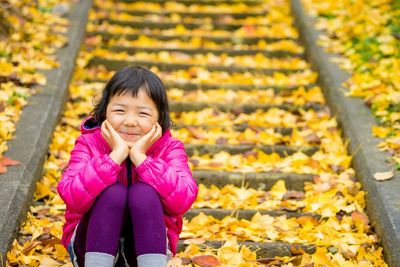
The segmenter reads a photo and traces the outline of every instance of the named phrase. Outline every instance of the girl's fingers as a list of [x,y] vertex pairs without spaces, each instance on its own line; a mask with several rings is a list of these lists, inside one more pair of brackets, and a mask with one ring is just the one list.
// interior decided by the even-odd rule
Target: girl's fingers
[[153,125],[150,131],[145,135],[148,140],[151,140],[155,133],[156,127],[155,129],[155,125]]
[[106,120],[105,123],[107,128],[110,133],[114,133],[112,132],[115,131],[111,124]]
[[157,122],[156,127],[156,135],[158,139],[161,135],[162,133],[162,128]]
[[155,130],[156,130],[154,125],[153,125],[149,132],[142,136],[141,139],[143,143],[144,144],[148,144],[152,142],[155,132]]
[[103,122],[101,126],[101,132],[105,137],[109,138],[110,134],[108,130],[105,122]]
[[113,127],[108,121],[106,121],[106,125],[108,130],[110,134],[110,136],[117,137],[117,138],[120,137],[119,135]]
[[160,134],[162,134],[162,129],[161,125],[157,122],[156,126],[157,124],[157,128],[158,134],[162,135]]
[[156,129],[151,141],[151,143],[153,143],[159,139],[161,135],[162,131],[162,130],[161,126],[157,123],[155,126],[155,130]]

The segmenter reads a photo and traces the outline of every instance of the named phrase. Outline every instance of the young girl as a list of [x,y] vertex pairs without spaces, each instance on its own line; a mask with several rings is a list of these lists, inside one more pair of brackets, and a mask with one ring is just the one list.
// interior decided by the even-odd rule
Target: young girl
[[183,143],[171,137],[169,128],[171,123],[169,115],[166,91],[160,79],[150,70],[140,67],[130,67],[118,71],[105,86],[101,99],[92,112],[92,116],[85,120],[81,126],[81,134],[77,139],[68,165],[57,188],[67,207],[65,215],[66,222],[63,228],[62,242],[69,252],[74,266],[114,266],[117,261],[117,255],[123,255],[126,262],[131,266],[159,267],[166,266],[171,253],[175,254],[178,240],[182,227],[182,214],[188,210],[196,198],[198,189],[188,166],[188,160]]

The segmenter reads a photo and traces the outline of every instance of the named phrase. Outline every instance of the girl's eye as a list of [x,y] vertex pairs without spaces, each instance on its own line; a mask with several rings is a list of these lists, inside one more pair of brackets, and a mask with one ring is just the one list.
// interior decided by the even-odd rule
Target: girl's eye
[[143,112],[138,113],[141,115],[148,115],[150,114]]
[[124,112],[124,110],[120,109],[116,110],[113,111],[117,112]]

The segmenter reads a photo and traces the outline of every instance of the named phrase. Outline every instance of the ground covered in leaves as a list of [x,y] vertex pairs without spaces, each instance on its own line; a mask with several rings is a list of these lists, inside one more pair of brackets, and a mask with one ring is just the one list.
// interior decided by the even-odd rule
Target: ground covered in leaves
[[382,150],[390,152],[393,156],[393,169],[400,169],[400,32],[400,2],[396,0],[350,1],[325,1],[303,0],[308,12],[316,18],[316,26],[325,34],[320,37],[319,43],[329,51],[339,54],[336,60],[342,68],[348,71],[351,75],[350,79],[343,86],[348,89],[348,96],[359,97],[363,98],[366,105],[370,107],[378,124],[371,129],[374,135],[384,139],[379,146]]
[[15,124],[19,119],[22,109],[27,103],[27,99],[46,84],[46,78],[42,71],[58,67],[57,60],[55,56],[56,49],[64,45],[67,39],[61,34],[67,32],[68,21],[60,16],[57,12],[52,12],[52,8],[61,1],[57,1],[41,0],[42,1],[2,1],[0,4],[0,46],[0,174],[7,171],[7,166],[16,164],[18,163],[3,156],[4,152],[8,150],[7,141],[11,140],[15,129]]
[[[220,186],[200,184],[199,195],[192,210],[209,208],[230,210],[233,214],[220,219],[201,212],[190,219],[186,218],[181,236],[186,246],[169,264],[173,266],[386,266],[378,238],[373,232],[368,218],[365,213],[365,194],[350,165],[351,159],[336,122],[325,103],[319,87],[315,85],[317,74],[311,71],[307,63],[298,58],[289,61],[261,56],[232,56],[213,54],[193,54],[164,52],[122,53],[106,48],[118,45],[141,47],[208,48],[221,49],[234,46],[228,42],[218,43],[203,38],[210,30],[185,28],[183,24],[167,29],[147,29],[143,32],[129,27],[111,23],[105,17],[123,21],[133,21],[141,19],[123,12],[112,12],[116,8],[126,11],[147,8],[158,11],[163,8],[178,12],[250,12],[251,8],[241,3],[215,6],[211,9],[206,5],[184,5],[170,1],[164,8],[160,4],[139,2],[131,4],[115,3],[111,1],[95,1],[87,28],[89,33],[80,52],[64,113],[56,129],[51,143],[43,177],[37,184],[35,200],[7,257],[7,266],[71,266],[68,254],[60,243],[65,205],[57,194],[56,186],[69,159],[69,154],[79,133],[79,125],[92,109],[92,98],[96,99],[105,82],[114,72],[101,65],[91,64],[93,59],[140,61],[168,64],[189,63],[192,67],[167,71],[151,67],[165,81],[174,81],[182,86],[168,87],[168,96],[172,102],[208,103],[210,107],[198,110],[170,112],[175,125],[171,133],[188,145],[255,145],[244,153],[232,153],[228,150],[206,153],[195,152],[189,157],[192,171],[223,171],[241,173],[275,172],[286,174],[308,174],[311,178],[301,191],[290,189],[291,185],[278,179],[271,188],[228,185]],[[288,1],[262,1],[262,10],[270,12],[246,22],[246,27],[240,27],[233,33],[236,38],[264,36],[280,38],[298,38],[297,31],[292,27]],[[257,258],[256,249],[243,245],[244,241],[271,243],[279,241],[291,244],[291,257]],[[255,44],[236,44],[236,49],[264,49],[270,51],[281,49],[299,54],[304,50],[295,42],[285,39],[274,42],[259,41]],[[240,109],[222,110],[214,105],[220,103],[233,104],[244,103],[276,105],[276,107],[245,112]],[[262,146],[314,147],[312,154],[299,149],[292,152],[264,151]],[[140,35],[137,39],[131,40],[123,36],[107,38],[92,33],[101,31]],[[208,69],[212,66],[251,67],[254,71],[233,72]],[[153,34],[181,36],[186,35],[190,37],[188,42],[181,42],[179,38],[163,41],[153,38]],[[202,86],[219,84],[218,88],[211,90],[182,90],[189,83]],[[255,71],[263,68],[298,70],[294,72],[279,71],[269,74]],[[242,19],[226,16],[221,18],[224,23],[237,24],[243,23]],[[239,218],[237,211],[242,210],[256,210],[250,218]],[[208,240],[225,240],[220,249],[207,245]],[[228,36],[233,32],[213,29],[212,36]],[[315,253],[306,253],[298,244],[315,246]],[[228,88],[232,85],[254,86],[251,91]],[[171,15],[162,22],[181,21],[179,15]],[[285,213],[277,217],[262,212],[277,211]],[[282,108],[282,104],[298,106],[294,111]],[[305,108],[306,103],[320,104],[320,108]],[[155,15],[146,17],[145,21],[161,20]],[[290,91],[276,90],[276,87],[293,87]],[[186,18],[186,23],[197,21],[193,18]],[[251,24],[266,24],[266,27],[256,27]],[[300,216],[289,216],[288,212],[294,212]],[[262,90],[259,86],[271,87]]]

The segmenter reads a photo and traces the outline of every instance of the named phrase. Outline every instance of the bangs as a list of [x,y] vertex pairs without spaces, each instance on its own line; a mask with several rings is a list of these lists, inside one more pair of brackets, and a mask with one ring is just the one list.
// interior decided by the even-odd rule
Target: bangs
[[144,90],[148,96],[156,105],[159,115],[159,122],[164,131],[170,127],[171,123],[169,113],[169,106],[165,88],[159,77],[151,71],[142,67],[127,67],[115,73],[103,89],[102,96],[98,104],[96,104],[92,113],[98,123],[102,123],[106,118],[106,111],[108,103],[113,96],[120,96],[129,93],[136,98],[140,90]]

